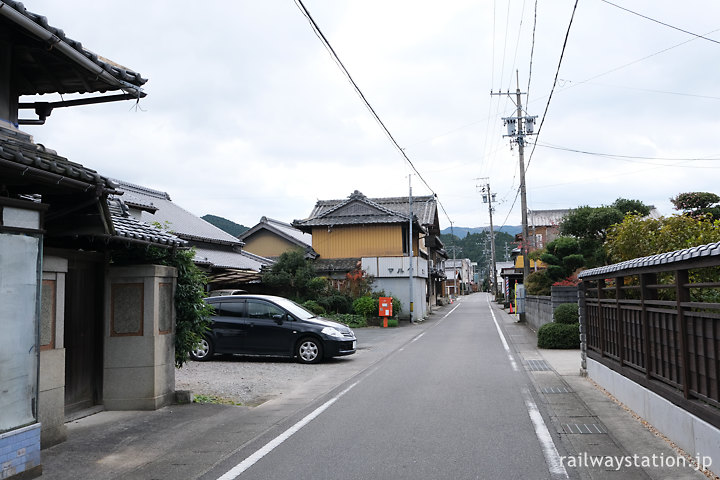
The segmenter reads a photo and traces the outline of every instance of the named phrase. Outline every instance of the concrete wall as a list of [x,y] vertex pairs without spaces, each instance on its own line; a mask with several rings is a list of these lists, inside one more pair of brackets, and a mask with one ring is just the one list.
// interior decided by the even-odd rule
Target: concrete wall
[[65,403],[65,358],[64,335],[65,287],[65,276],[68,270],[68,259],[50,256],[44,256],[43,261],[43,277],[40,323],[40,367],[38,413],[38,418],[42,425],[41,440],[41,447],[45,448],[64,441],[67,437],[64,411]]
[[[383,290],[386,294],[398,298],[402,304],[402,311],[399,318],[409,319],[410,313],[410,289],[409,274],[410,262],[408,257],[399,257],[363,257],[361,261],[362,268],[366,273],[374,278],[372,286],[373,291]],[[422,319],[428,315],[428,288],[429,273],[427,260],[419,257],[413,257],[413,320]]]
[[103,402],[107,410],[150,410],[159,408],[172,402],[175,387],[174,344],[175,323],[174,296],[177,275],[175,268],[153,265],[111,267],[106,282],[103,394]]
[[[384,290],[386,294],[398,298],[402,304],[402,311],[398,318],[409,319],[410,310],[409,301],[410,303],[409,279],[376,278],[373,283],[372,287],[374,291]],[[419,320],[425,318],[428,314],[426,298],[426,292],[427,282],[421,278],[414,278],[413,287],[413,320]]]
[[531,328],[536,331],[543,325],[553,321],[553,311],[552,300],[550,296],[534,296],[528,295],[526,298],[526,313],[525,317],[526,321]]
[[532,296],[528,295],[526,298],[526,322],[536,331],[544,324],[553,322],[553,312],[560,304],[567,303],[578,303],[578,288],[570,286],[551,286],[551,296]]
[[687,453],[692,456],[708,457],[712,459],[712,470],[716,471],[720,461],[720,430],[625,377],[589,358],[586,360],[588,376],[675,443]]

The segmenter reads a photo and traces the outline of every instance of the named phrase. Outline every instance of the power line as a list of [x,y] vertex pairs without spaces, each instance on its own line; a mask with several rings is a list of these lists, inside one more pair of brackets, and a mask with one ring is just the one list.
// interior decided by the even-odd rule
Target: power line
[[554,145],[536,142],[536,145],[541,147],[553,149],[588,155],[631,160],[653,160],[666,161],[689,162],[716,161],[720,161],[720,158],[676,158],[656,157],[638,156],[593,152],[576,149]]
[[660,21],[644,15],[626,8],[613,3],[607,0],[601,0],[603,2],[625,11],[632,14],[651,21],[670,28],[714,43],[720,44],[720,41],[715,40],[680,28]]
[[[544,123],[555,88],[557,84],[559,73],[567,44],[572,24],[579,0],[576,0],[573,8],[572,13],[564,41],[559,60],[552,88],[548,98],[542,118],[536,134],[538,137]],[[518,188],[513,203],[508,212],[508,214],[503,223],[504,227],[517,201],[517,199],[520,193],[520,188]],[[534,144],[528,160],[528,162],[524,169],[526,173],[531,161],[535,150],[536,144]]]
[[[572,13],[566,33],[558,64],[553,84],[544,110],[540,124],[537,131],[536,138],[539,138],[540,133],[544,124],[552,97],[558,80],[559,73],[564,55],[574,17],[579,0],[576,0],[573,8]],[[530,155],[525,170],[528,171],[535,149],[534,145]]]
[[373,117],[383,130],[389,139],[424,184],[433,194],[438,204],[450,221],[450,217],[433,189],[429,185],[406,154],[403,148],[400,147],[398,143],[370,104],[329,42],[318,26],[301,0],[295,0],[296,4],[312,26],[313,30],[352,85]]
[[533,27],[532,34],[531,50],[530,55],[529,68],[528,83],[526,96],[527,100],[528,104],[530,100],[530,89],[532,74],[533,59],[534,53],[535,41],[535,37],[537,22],[537,9],[538,1],[536,0],[535,2]]

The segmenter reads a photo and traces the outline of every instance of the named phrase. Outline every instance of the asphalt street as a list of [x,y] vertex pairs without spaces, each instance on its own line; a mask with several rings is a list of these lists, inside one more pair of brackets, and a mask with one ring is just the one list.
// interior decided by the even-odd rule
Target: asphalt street
[[551,436],[544,443],[539,440],[528,403],[535,406],[529,376],[510,360],[501,340],[485,295],[474,295],[467,298],[429,328],[422,330],[407,343],[360,376],[347,382],[314,410],[271,439],[264,438],[247,446],[206,474],[203,478],[293,479],[303,478],[340,479],[413,479],[566,478],[563,471],[550,472],[552,461],[543,453],[556,445]]
[[249,479],[485,479],[696,480],[707,477],[690,466],[587,465],[586,459],[677,458],[680,454],[669,441],[656,435],[579,374],[579,351],[538,350],[535,333],[489,300],[487,294],[475,294],[438,309],[423,323],[388,329],[376,328],[358,329],[359,349],[357,354],[313,366],[315,374],[292,380],[280,364],[276,370],[289,380],[282,392],[256,407],[188,404],[173,405],[154,411],[102,412],[68,423],[68,441],[42,451],[43,479],[95,478],[132,480],[189,479],[218,480]]

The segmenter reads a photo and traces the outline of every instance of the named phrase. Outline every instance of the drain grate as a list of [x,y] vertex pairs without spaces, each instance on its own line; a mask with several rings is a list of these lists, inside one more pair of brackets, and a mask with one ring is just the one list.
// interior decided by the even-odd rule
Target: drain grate
[[558,386],[555,386],[551,387],[545,387],[541,388],[541,392],[547,394],[554,394],[573,393],[571,392],[573,391],[568,388],[563,386],[557,387]]
[[604,425],[598,424],[564,424],[563,429],[565,433],[574,434],[606,434],[607,430]]
[[545,360],[527,360],[528,368],[531,371],[550,371],[551,369],[550,367]]

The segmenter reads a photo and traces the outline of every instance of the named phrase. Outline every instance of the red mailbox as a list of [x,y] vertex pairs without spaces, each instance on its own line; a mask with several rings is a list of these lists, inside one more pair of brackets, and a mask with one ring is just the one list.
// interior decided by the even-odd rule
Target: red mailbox
[[392,317],[392,297],[379,297],[379,316],[383,317],[383,327],[387,328],[387,317]]

